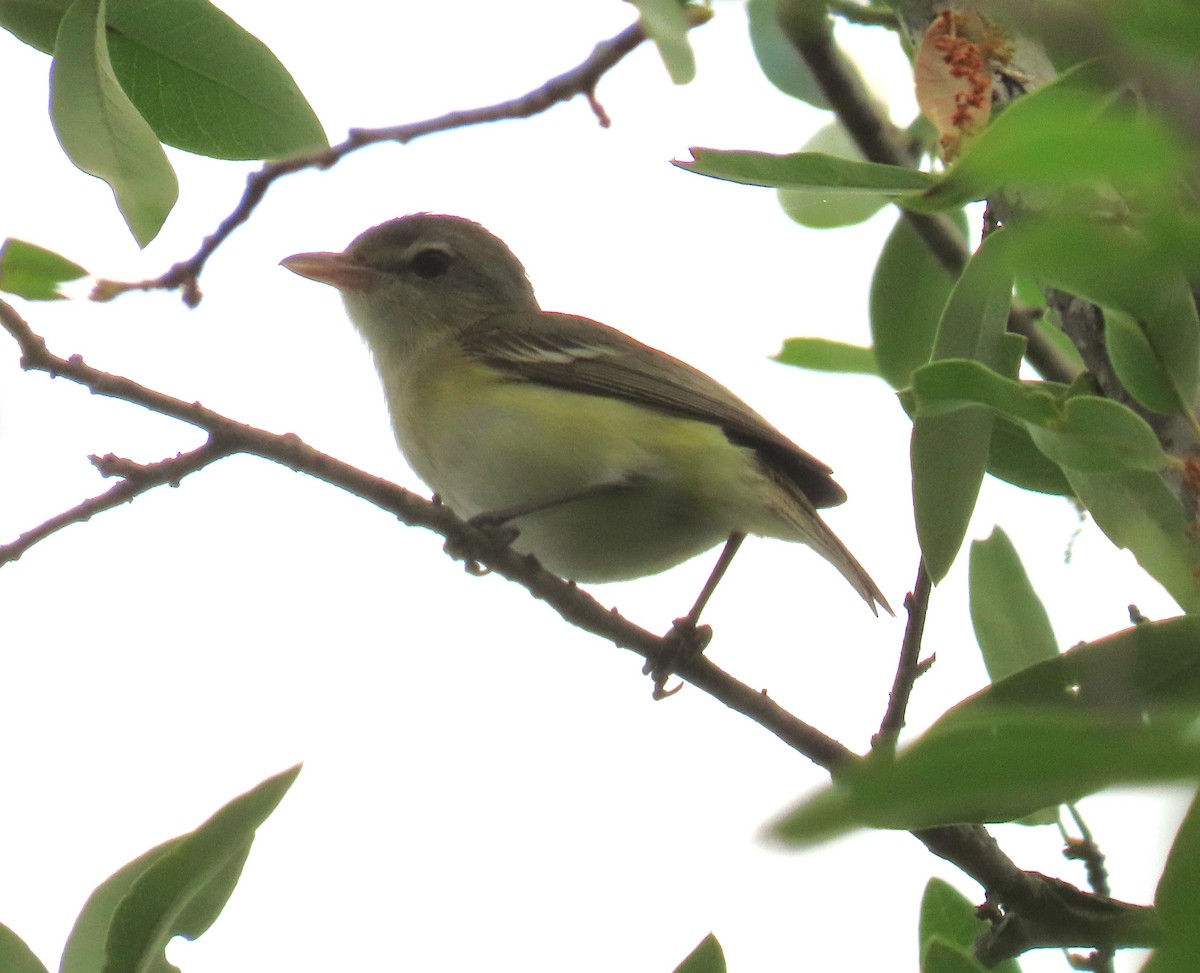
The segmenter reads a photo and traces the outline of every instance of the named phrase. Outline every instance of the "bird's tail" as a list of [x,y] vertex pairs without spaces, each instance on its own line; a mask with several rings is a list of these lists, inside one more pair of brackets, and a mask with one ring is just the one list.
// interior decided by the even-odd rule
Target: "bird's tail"
[[879,607],[894,617],[894,612],[874,580],[844,544],[814,510],[810,530],[806,532],[805,541],[835,567],[857,591],[877,616]]
[[878,616],[880,607],[890,615],[895,614],[876,583],[850,551],[826,524],[808,499],[796,487],[789,491],[792,503],[787,504],[786,509],[778,511],[796,533],[791,535],[793,539],[800,539],[832,564],[854,588],[867,603],[873,612]]

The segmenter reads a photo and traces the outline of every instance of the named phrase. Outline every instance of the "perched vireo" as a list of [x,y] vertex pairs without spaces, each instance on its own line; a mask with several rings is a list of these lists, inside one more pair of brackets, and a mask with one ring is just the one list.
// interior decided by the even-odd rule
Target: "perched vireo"
[[804,542],[833,564],[871,607],[892,611],[874,581],[815,511],[846,499],[827,466],[803,451],[721,384],[682,362],[593,320],[541,310],[522,265],[502,241],[474,222],[452,216],[416,214],[383,223],[359,235],[343,253],[298,253],[281,261],[287,269],[340,290],[349,317],[370,347],[385,392],[397,441],[410,466],[456,513],[492,526],[515,527],[513,546],[560,576],[584,582],[608,582],[654,574],[726,541],[721,562],[692,612],[692,622],[745,534]]

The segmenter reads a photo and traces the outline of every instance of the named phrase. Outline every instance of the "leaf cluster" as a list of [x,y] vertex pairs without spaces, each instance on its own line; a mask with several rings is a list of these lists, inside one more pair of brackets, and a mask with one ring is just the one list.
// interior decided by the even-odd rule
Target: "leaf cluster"
[[50,117],[63,150],[79,169],[108,183],[132,234],[142,247],[155,238],[178,198],[178,182],[162,144],[220,160],[279,158],[328,146],[318,119],[291,76],[270,50],[207,0],[173,0],[169,3],[144,3],[137,0],[50,0],[37,4],[10,0],[0,3],[0,25],[31,46],[51,55]]

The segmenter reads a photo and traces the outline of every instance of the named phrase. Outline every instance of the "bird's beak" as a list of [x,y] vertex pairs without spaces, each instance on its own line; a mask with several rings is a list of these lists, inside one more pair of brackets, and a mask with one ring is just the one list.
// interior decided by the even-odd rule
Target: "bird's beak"
[[358,262],[345,253],[325,252],[308,252],[290,255],[279,262],[283,267],[305,278],[331,285],[342,291],[363,291],[373,289],[381,283],[382,275],[373,269]]

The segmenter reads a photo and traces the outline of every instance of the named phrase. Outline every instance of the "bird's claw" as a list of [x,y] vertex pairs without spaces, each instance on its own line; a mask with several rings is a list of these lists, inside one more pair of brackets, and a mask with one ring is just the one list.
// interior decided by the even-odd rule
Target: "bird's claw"
[[664,636],[659,650],[645,662],[642,672],[651,676],[653,683],[652,698],[657,701],[673,695],[683,688],[683,682],[669,690],[665,688],[666,683],[679,665],[692,659],[703,652],[712,639],[712,628],[707,625],[697,625],[690,616],[674,619],[671,631]]
[[483,536],[478,540],[462,538],[446,539],[443,549],[448,555],[463,562],[465,571],[472,576],[481,577],[490,573],[491,568],[482,562],[504,548],[510,546],[520,533],[518,529],[485,513],[472,518],[467,523]]
[[498,515],[483,513],[470,518],[468,522],[471,526],[488,535],[494,542],[497,547],[509,546],[519,535],[520,530],[508,522],[508,518]]
[[[462,557],[465,572],[474,577],[481,577],[485,576],[491,572],[491,568],[472,558],[468,557]],[[457,558],[459,556],[447,551]]]

